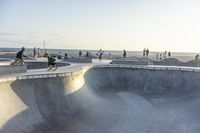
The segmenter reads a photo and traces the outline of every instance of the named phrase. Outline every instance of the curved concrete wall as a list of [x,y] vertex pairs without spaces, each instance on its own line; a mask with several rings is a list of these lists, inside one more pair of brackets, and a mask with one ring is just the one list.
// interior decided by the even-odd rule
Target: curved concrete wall
[[[58,116],[65,115],[68,117],[78,111],[81,103],[76,103],[75,98],[79,90],[84,84],[83,73],[75,73],[66,77],[54,78],[32,79],[27,79],[17,80],[9,82],[5,82],[1,83],[0,92],[0,109],[1,107],[0,116],[0,123],[1,133],[20,133],[35,132],[39,132],[43,130],[43,132],[48,132],[48,127],[52,129],[49,125],[54,119],[54,123]],[[37,131],[34,130],[37,129]]]
[[191,60],[186,62],[181,61],[175,58],[168,58],[164,59],[160,61],[152,61],[154,65],[158,65],[169,66],[182,66],[195,67],[199,67],[200,65],[200,60],[199,59],[195,60]]
[[199,98],[200,73],[192,71],[168,70],[159,70],[143,69],[127,67],[103,66],[97,66],[88,70],[88,68],[66,75],[58,74],[51,78],[43,77],[33,77],[28,76],[17,80],[13,79],[0,83],[0,133],[33,133],[37,132],[42,133],[48,132],[53,133],[73,132],[80,133],[100,133],[104,132],[109,133],[131,133],[135,132],[146,133],[181,133],[185,132],[196,133],[200,131],[199,126],[200,115],[198,115],[200,102]]
[[200,73],[184,71],[176,70],[178,71],[168,70],[158,70],[138,69],[140,70],[129,68],[105,68],[101,67],[103,68],[94,68],[89,70],[88,74],[86,74],[86,80],[89,84],[92,88],[96,86],[99,86],[103,88],[107,88],[107,87],[115,89],[119,91],[122,90],[132,91],[136,91],[141,93],[143,94],[154,95],[163,95],[176,94],[181,95],[189,91],[189,92],[193,92],[193,89],[197,89],[197,91],[200,87],[200,83],[197,81],[200,81]]

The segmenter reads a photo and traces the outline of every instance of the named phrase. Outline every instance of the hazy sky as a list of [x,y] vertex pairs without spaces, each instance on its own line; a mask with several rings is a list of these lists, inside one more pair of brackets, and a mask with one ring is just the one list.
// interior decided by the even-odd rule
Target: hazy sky
[[85,49],[95,49],[120,50],[124,49],[131,50],[141,50],[148,47],[151,51],[164,51],[164,50],[188,52],[200,52],[200,0],[0,0],[0,47],[35,47],[43,47],[43,40],[46,40],[46,47],[52,48]]

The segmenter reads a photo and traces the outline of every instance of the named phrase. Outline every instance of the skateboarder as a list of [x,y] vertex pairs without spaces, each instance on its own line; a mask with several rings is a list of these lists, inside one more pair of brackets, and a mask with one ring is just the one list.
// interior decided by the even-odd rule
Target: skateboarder
[[55,72],[56,68],[57,70],[56,62],[55,64],[56,59],[52,56],[48,56],[48,71],[52,70],[53,67]]
[[24,65],[24,62],[23,57],[27,57],[28,59],[28,56],[24,55],[25,49],[23,46],[22,49],[16,54],[16,58],[14,62],[10,64],[13,65],[18,62],[22,63],[20,64],[23,65]]

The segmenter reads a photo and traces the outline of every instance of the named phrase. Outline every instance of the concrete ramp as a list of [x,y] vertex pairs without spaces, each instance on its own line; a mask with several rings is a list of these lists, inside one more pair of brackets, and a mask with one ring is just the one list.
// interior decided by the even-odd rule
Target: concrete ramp
[[198,72],[163,70],[142,70],[127,68],[92,68],[87,71],[81,71],[68,76],[36,79],[24,79],[0,83],[0,133],[199,133],[200,131],[200,73]]
[[164,59],[160,61],[152,61],[153,64],[156,65],[171,66],[179,66],[194,67],[199,67],[200,65],[200,60],[198,59],[192,60],[185,62],[182,61],[175,58],[167,58],[165,59]]

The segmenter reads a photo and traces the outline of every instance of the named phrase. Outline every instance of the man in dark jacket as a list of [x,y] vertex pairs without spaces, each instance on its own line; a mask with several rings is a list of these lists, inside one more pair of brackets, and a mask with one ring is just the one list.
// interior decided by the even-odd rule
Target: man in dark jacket
[[57,70],[56,62],[55,64],[56,59],[52,56],[48,56],[48,71],[52,70],[53,67],[55,72],[56,68]]
[[22,49],[16,54],[16,58],[14,62],[10,64],[13,65],[18,62],[20,62],[22,66],[23,64],[24,66],[24,62],[23,57],[27,57],[28,56],[24,55],[25,49],[23,46]]
[[127,54],[124,48],[123,53],[123,57],[126,58]]

